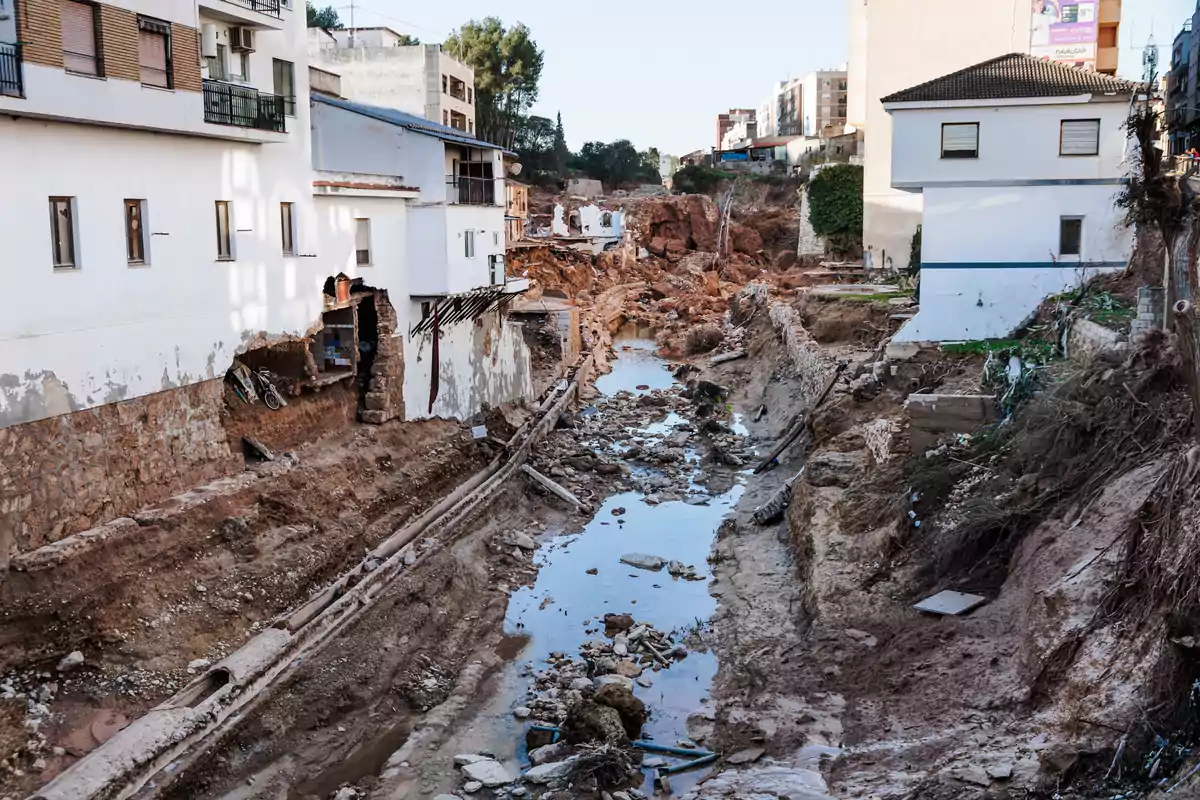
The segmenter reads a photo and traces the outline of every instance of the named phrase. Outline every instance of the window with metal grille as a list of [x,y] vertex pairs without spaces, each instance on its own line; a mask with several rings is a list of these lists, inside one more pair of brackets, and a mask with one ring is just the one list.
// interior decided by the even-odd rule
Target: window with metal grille
[[124,204],[125,229],[127,248],[127,260],[130,265],[143,265],[147,264],[144,218],[145,201],[137,199],[125,199]]
[[941,155],[942,159],[957,158],[978,158],[979,123],[943,123],[942,128]]
[[167,88],[173,88],[171,61],[171,27],[169,23],[151,18],[138,16],[139,32],[139,61],[141,82],[145,85]]
[[1061,121],[1060,140],[1060,155],[1067,156],[1094,156],[1099,154],[1100,119],[1086,119],[1084,120],[1065,120]]
[[98,6],[73,0],[60,0],[60,19],[63,55],[63,66],[67,71],[86,75],[103,76],[103,66],[100,46]]
[[285,115],[295,116],[295,78],[294,63],[278,59],[273,59],[274,93],[283,98]]
[[283,202],[280,204],[281,216],[281,241],[283,254],[288,255],[295,255],[295,233],[293,209],[293,203],[289,202]]
[[361,266],[371,265],[370,220],[363,218],[355,219],[355,237],[356,263]]
[[217,259],[225,261],[232,261],[234,257],[232,246],[231,227],[231,203],[227,201],[216,201],[217,249]]
[[53,267],[57,269],[77,268],[75,241],[75,218],[74,209],[75,199],[71,197],[49,197]]
[[466,230],[464,234],[464,242],[465,258],[475,258],[475,230]]
[[1060,239],[1059,256],[1081,256],[1083,217],[1060,217]]

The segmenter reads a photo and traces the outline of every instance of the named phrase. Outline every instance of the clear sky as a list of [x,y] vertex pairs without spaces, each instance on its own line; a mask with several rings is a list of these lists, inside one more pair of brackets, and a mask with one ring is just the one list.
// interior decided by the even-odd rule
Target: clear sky
[[[715,114],[734,106],[757,108],[775,82],[823,68],[840,67],[847,59],[847,0],[809,0],[749,5],[711,0],[615,0],[604,3],[501,3],[496,0],[457,0],[421,4],[401,0],[355,0],[356,25],[385,25],[436,43],[465,21],[495,14],[507,24],[524,21],[546,56],[539,97],[533,112],[552,118],[561,110],[568,143],[575,150],[586,140],[630,139],[640,150],[652,146],[676,155],[714,144]],[[1160,65],[1170,60],[1170,45],[1176,31],[1195,6],[1195,0],[1123,0],[1119,71],[1127,77],[1141,76],[1141,49],[1152,30],[1160,47]],[[337,7],[344,23],[350,25],[349,0],[316,0]],[[993,0],[963,0],[965,6]]]

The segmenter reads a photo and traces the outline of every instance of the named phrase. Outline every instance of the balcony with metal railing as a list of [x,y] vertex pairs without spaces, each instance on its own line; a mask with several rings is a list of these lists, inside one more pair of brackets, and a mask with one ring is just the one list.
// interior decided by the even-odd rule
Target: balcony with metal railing
[[285,98],[238,85],[209,80],[203,80],[204,120],[208,123],[241,127],[282,133],[286,132]]
[[491,177],[479,177],[463,175],[448,175],[446,179],[447,188],[447,201],[452,204],[469,205],[495,205],[495,179]]
[[202,15],[223,22],[263,30],[281,30],[285,25],[281,12],[286,7],[281,0],[197,0]]
[[19,44],[0,42],[0,95],[6,95],[19,97],[23,96],[22,64],[21,49]]

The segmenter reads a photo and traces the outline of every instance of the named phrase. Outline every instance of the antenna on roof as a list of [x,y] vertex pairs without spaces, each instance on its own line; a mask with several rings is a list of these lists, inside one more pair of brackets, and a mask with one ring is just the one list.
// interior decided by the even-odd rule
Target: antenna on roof
[[1143,50],[1142,58],[1143,68],[1143,81],[1147,84],[1152,83],[1157,72],[1158,57],[1158,49],[1153,34],[1151,33]]

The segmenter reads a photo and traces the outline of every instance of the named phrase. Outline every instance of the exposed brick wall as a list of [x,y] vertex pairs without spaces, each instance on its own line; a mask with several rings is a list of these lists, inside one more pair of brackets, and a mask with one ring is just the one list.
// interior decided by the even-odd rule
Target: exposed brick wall
[[366,407],[361,416],[363,422],[369,424],[380,424],[392,419],[404,420],[403,384],[404,376],[403,335],[396,335],[398,318],[385,290],[375,290],[375,304],[378,320],[378,342],[365,401]]
[[0,430],[0,572],[14,552],[27,551],[162,500],[201,483],[240,471],[244,465],[239,451],[231,451],[221,420],[223,380],[216,379],[117,403]]
[[139,51],[139,33],[136,13],[115,6],[100,4],[101,35],[105,76],[109,78],[140,81]]
[[177,23],[172,23],[172,63],[174,88],[178,90],[193,91],[202,91],[202,84],[200,58],[200,31]]
[[19,22],[23,59],[29,62],[61,68],[63,64],[60,11],[59,0],[22,0],[17,11]]

